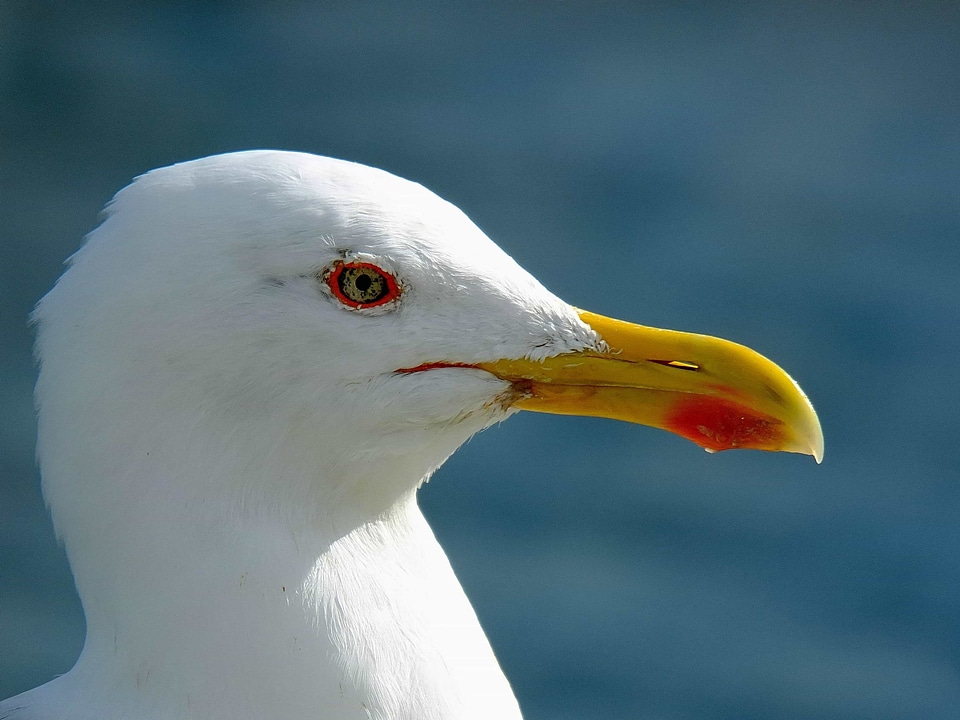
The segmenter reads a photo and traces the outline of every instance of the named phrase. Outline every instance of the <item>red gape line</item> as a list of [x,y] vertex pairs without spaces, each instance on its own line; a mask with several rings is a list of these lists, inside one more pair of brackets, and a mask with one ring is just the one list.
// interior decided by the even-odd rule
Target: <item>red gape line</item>
[[467,368],[478,369],[477,366],[465,363],[449,362],[427,362],[412,368],[402,368],[395,371],[399,373],[414,373],[436,369],[451,368]]
[[[364,262],[353,261],[351,262],[340,262],[336,263],[326,279],[327,284],[335,297],[341,302],[350,307],[357,309],[371,308],[381,306],[397,299],[400,295],[400,288],[394,276],[373,264]],[[339,281],[341,275],[346,269],[360,268],[370,270],[381,276],[387,284],[387,293],[381,298],[375,301],[367,303],[356,302],[345,296],[341,291]]]

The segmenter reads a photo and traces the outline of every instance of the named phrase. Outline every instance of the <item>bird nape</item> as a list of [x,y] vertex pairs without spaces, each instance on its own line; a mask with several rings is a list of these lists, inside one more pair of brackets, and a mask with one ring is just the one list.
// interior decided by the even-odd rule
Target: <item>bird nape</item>
[[610,417],[667,429],[712,451],[743,448],[800,452],[822,459],[823,441],[815,411],[795,382],[775,364],[745,347],[717,338],[638,326],[575,309],[549,292],[481,232],[461,211],[417,184],[359,164],[291,152],[252,151],[205,158],[149,172],[118,193],[59,281],[37,306],[39,451],[44,492],[68,555],[87,620],[87,643],[71,672],[0,704],[0,717],[16,720],[48,718],[218,719],[316,717],[322,720],[520,718],[518,705],[459,582],[416,505],[416,488],[470,436],[520,410]]

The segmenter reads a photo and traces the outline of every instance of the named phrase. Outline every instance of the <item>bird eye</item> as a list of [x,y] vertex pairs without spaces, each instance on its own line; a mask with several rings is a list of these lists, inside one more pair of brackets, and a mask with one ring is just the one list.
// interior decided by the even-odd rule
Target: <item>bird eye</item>
[[356,309],[361,309],[381,306],[396,300],[400,294],[400,287],[393,276],[375,265],[364,262],[339,262],[327,273],[325,280],[333,295],[343,304]]

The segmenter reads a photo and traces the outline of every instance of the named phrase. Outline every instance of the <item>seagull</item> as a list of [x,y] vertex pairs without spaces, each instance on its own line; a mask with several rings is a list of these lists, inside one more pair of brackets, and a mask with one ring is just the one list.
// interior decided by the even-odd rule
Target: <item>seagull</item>
[[711,451],[744,448],[823,455],[823,437],[813,406],[781,368],[750,349],[722,339],[630,324],[574,308],[545,289],[456,208],[420,185],[360,164],[295,152],[247,151],[203,158],[148,172],[117,194],[60,279],[36,307],[38,454],[45,496],[70,563],[86,617],[87,637],[76,666],[59,678],[0,703],[4,720],[220,720],[310,718],[321,720],[449,720],[521,718],[516,698],[445,555],[417,506],[416,490],[467,438],[521,410],[612,418],[667,429]]

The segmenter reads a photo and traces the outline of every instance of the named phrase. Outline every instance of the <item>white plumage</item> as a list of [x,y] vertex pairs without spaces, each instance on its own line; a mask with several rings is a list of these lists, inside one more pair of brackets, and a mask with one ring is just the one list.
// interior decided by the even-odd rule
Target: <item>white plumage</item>
[[[150,172],[119,193],[60,281],[37,307],[39,450],[44,490],[74,573],[89,627],[86,644],[72,672],[0,704],[0,716],[11,720],[316,718],[320,720],[519,718],[518,704],[450,567],[416,505],[415,489],[469,436],[516,411],[518,402],[534,394],[529,381],[491,372],[488,366],[508,357],[534,363],[561,356],[609,352],[599,334],[486,238],[463,213],[418,185],[357,164],[294,153],[256,151],[209,158]],[[340,301],[329,270],[345,262],[375,266],[398,281],[398,300],[359,311]]]

